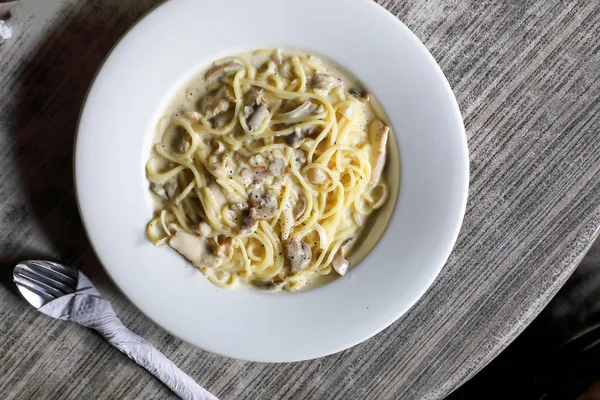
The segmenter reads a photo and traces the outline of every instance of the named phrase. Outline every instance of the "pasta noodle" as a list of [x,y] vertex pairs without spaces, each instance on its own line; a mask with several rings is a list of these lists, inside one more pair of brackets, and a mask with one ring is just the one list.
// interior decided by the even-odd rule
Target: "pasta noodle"
[[203,76],[203,88],[187,88],[180,106],[162,120],[146,168],[146,174],[156,198],[156,214],[147,227],[147,237],[158,246],[170,245],[191,261],[207,278],[220,287],[231,288],[242,282],[265,288],[293,291],[302,288],[314,277],[335,273],[343,275],[348,267],[348,257],[368,218],[386,203],[390,190],[383,173],[389,128],[377,114],[366,93],[328,64],[316,56],[295,52],[285,56],[280,50],[261,50],[219,60]]

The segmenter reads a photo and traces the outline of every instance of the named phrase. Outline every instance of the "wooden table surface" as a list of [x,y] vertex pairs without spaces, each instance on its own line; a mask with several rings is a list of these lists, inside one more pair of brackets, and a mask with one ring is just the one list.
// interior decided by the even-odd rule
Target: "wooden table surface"
[[259,364],[228,359],[199,350],[171,336],[139,312],[113,286],[97,262],[82,229],[75,202],[72,175],[72,152],[76,122],[86,90],[105,55],[130,25],[160,1],[154,0],[22,0],[0,4],[0,18],[10,12],[9,21],[15,28],[15,36],[0,45],[0,399],[63,399],[170,398],[171,394],[164,386],[93,332],[70,323],[53,320],[35,311],[18,295],[11,281],[12,266],[20,259],[39,258],[59,260],[82,268],[115,308],[125,325],[146,338],[201,384],[223,399],[435,399],[444,397],[488,363],[531,322],[571,274],[600,228],[600,1],[379,0],[419,36],[439,62],[455,92],[465,120],[471,159],[471,184],[466,216],[456,248],[435,284],[410,312],[379,335],[349,350],[318,360],[289,364]]

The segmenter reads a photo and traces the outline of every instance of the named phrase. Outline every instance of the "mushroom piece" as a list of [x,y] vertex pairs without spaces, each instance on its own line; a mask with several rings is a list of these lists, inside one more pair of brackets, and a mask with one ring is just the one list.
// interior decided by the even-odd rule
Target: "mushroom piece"
[[284,138],[285,143],[289,146],[295,149],[299,149],[302,144],[304,139],[304,136],[300,134],[298,130],[296,130],[290,134],[286,135]]
[[179,149],[180,153],[184,153],[188,152],[191,146],[191,142],[188,140],[183,140],[180,144]]
[[234,204],[230,204],[230,209],[236,212],[240,212],[247,211],[249,207],[247,203],[232,203]]
[[233,255],[234,249],[234,242],[232,237],[224,235],[219,235],[216,240],[216,245],[214,249],[214,253],[218,256],[227,259],[231,259]]
[[276,49],[273,53],[271,59],[276,65],[281,65],[283,61],[283,59],[282,54],[280,49]]
[[241,177],[243,182],[246,186],[249,186],[253,181],[253,173],[248,169],[243,169],[240,174]]
[[269,173],[273,176],[281,176],[283,173],[286,166],[286,160],[280,157],[274,157],[274,158],[269,167]]
[[245,66],[241,62],[232,60],[215,66],[208,70],[205,76],[205,79],[207,83],[211,82],[217,79],[219,79],[227,74],[241,70]]
[[187,111],[184,113],[184,117],[194,122],[200,120],[201,116],[201,114],[195,111]]
[[200,103],[199,107],[201,112],[206,118],[210,119],[223,112],[228,110],[230,107],[230,103],[226,99],[217,97],[212,95],[208,95],[203,97]]
[[289,266],[290,272],[299,272],[305,269],[309,266],[312,256],[311,250],[307,243],[302,240],[295,237],[289,240],[285,245],[285,250],[286,256]]
[[256,87],[252,87],[248,92],[248,94],[245,102],[246,106],[255,107],[262,105],[266,105],[266,101],[263,96],[263,90]]
[[349,262],[344,258],[343,251],[342,247],[340,247],[336,253],[332,261],[332,264],[334,269],[338,274],[343,276],[347,271],[349,267]]
[[318,168],[311,168],[308,173],[308,178],[311,183],[315,185],[321,185],[328,181],[328,175],[322,170]]
[[219,129],[224,127],[231,121],[233,117],[233,113],[231,112],[223,112],[218,115],[214,117],[213,122],[212,120],[213,127]]
[[310,109],[311,112],[314,113],[319,114],[324,112],[325,110],[325,108],[323,104],[320,104],[312,103]]
[[258,201],[251,199],[251,205],[253,206],[250,210],[250,218],[257,220],[267,220],[272,218],[276,215],[278,208],[278,202],[276,197],[274,196],[263,195]]
[[257,229],[258,225],[258,221],[250,216],[250,213],[247,211],[243,213],[240,227],[237,232],[241,235],[246,235],[252,233]]
[[369,93],[363,90],[357,89],[350,89],[349,92],[351,95],[360,100],[364,102],[369,102],[370,98],[370,97]]
[[219,161],[215,161],[219,159],[218,155],[214,155],[210,157],[209,162],[214,161],[212,165],[215,175],[220,177],[224,177],[232,172],[231,166],[230,168],[229,163],[229,158],[230,158],[228,154],[224,154]]
[[372,187],[379,183],[385,165],[386,157],[386,149],[390,128],[380,121],[377,120],[370,124],[369,131],[370,139],[373,147],[372,164],[373,166],[369,182],[369,186]]
[[250,131],[254,131],[260,127],[265,120],[270,114],[267,106],[263,104],[254,110],[254,112],[248,117],[247,122],[248,127]]
[[303,194],[299,193],[298,198],[295,204],[294,205],[293,212],[293,216],[296,220],[301,216],[303,215],[307,208],[307,203],[306,199]]
[[306,161],[306,152],[301,149],[294,149],[294,151],[295,161],[296,161],[300,164],[304,164]]
[[260,154],[255,154],[248,159],[248,163],[253,167],[266,167],[268,164],[267,158]]
[[287,282],[279,275],[265,281],[255,280],[251,282],[254,286],[261,290],[276,291],[280,290],[286,286]]
[[273,180],[273,176],[268,173],[265,167],[260,166],[249,169],[245,169],[241,171],[240,175],[245,185],[248,186],[254,182],[259,183],[266,183],[271,184]]
[[214,253],[215,247],[213,242],[206,238],[191,234],[182,230],[177,230],[174,235],[169,238],[169,245],[190,261],[195,266],[199,268],[219,268],[227,259],[227,257],[222,257]]
[[259,289],[263,290],[272,291],[278,291],[282,289],[286,284],[286,282],[278,276],[275,277],[268,281],[253,281],[252,284]]
[[236,101],[235,94],[232,88],[228,85],[223,85],[219,87],[215,93],[215,97],[219,98],[224,99],[231,103],[235,103]]
[[314,89],[328,90],[328,91],[343,84],[341,80],[330,75],[324,74],[317,74],[312,77],[310,84]]
[[262,89],[258,89],[254,86],[248,93],[245,104],[244,111],[247,121],[248,129],[252,131],[258,129],[263,122],[269,115],[266,100],[264,99]]

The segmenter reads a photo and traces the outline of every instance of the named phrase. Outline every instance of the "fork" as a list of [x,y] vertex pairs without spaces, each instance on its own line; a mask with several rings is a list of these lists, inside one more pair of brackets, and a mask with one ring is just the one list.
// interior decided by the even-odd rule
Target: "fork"
[[116,315],[110,303],[104,299],[85,275],[74,268],[48,261],[24,261],[14,268],[13,279],[19,290],[28,302],[41,312],[54,318],[72,321],[97,331],[112,345],[132,359],[151,373],[182,399],[205,400],[216,400],[218,399],[200,386],[148,342],[125,327]]

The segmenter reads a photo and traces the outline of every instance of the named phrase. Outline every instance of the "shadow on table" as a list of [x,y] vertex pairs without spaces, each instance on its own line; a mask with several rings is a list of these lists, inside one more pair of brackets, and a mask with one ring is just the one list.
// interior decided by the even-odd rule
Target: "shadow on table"
[[15,133],[15,156],[17,165],[20,170],[21,186],[25,192],[33,213],[57,254],[44,254],[24,251],[20,249],[0,257],[0,280],[16,294],[16,289],[12,283],[12,271],[14,264],[24,259],[53,259],[82,269],[95,283],[108,281],[89,244],[80,219],[75,197],[73,175],[73,151],[78,117],[88,88],[103,60],[122,34],[138,19],[161,1],[95,0],[86,2],[79,2],[65,9],[53,28],[48,32],[45,40],[31,56],[17,78],[20,84],[17,95],[17,111]]
[[[499,399],[550,400],[576,399],[596,382],[600,382],[600,237],[562,289],[535,321],[501,354],[471,380],[447,398],[449,400]],[[600,386],[596,386],[596,395],[589,394],[588,400],[600,398]]]

